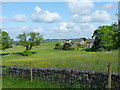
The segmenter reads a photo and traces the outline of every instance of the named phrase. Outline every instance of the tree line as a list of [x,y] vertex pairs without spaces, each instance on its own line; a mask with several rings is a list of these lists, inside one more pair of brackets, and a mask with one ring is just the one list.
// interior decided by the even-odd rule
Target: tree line
[[[40,33],[30,32],[31,33],[27,33],[19,34],[17,37],[19,40],[20,45],[25,47],[25,51],[20,54],[24,54],[22,55],[27,56],[33,53],[29,50],[31,50],[33,46],[40,45],[41,41],[42,43],[43,38],[41,34]],[[4,31],[3,32],[0,28],[0,49],[3,50],[7,49],[8,48],[12,48],[12,47],[14,43],[13,39],[11,39],[8,33]]]
[[[118,40],[119,42],[119,34],[120,26],[116,23],[111,24],[113,25],[108,26],[106,25],[105,27],[105,25],[98,27],[99,28],[95,30],[93,34],[92,38],[96,39],[95,40],[93,47],[90,49],[93,51],[108,51],[116,49],[120,48],[118,47],[120,46]],[[25,51],[27,51],[27,52],[31,50],[33,46],[40,45],[40,44],[43,40],[43,35],[39,34],[41,33],[29,32],[31,33],[27,33],[19,34],[17,37],[19,40],[20,45],[25,47]],[[8,33],[0,29],[0,49],[3,50],[8,49],[6,48],[11,48],[14,43],[13,38],[12,40]]]

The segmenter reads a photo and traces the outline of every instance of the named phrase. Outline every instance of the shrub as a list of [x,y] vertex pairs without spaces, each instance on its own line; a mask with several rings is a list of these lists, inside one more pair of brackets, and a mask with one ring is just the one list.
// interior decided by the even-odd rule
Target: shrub
[[72,46],[71,45],[70,50],[75,50],[75,48],[76,47]]
[[65,43],[63,47],[63,50],[70,50],[71,44],[67,43]]
[[32,54],[33,53],[29,50],[24,50],[26,51],[22,52],[23,57],[24,56],[28,56]]
[[82,45],[79,43],[77,43],[77,47],[80,47]]
[[63,49],[63,45],[59,43],[56,43],[55,46],[54,50],[55,49],[63,50],[61,49]]

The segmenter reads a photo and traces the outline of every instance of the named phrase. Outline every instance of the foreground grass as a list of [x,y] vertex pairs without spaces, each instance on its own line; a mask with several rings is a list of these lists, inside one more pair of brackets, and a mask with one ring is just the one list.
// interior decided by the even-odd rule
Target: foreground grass
[[27,80],[23,78],[17,77],[13,78],[8,76],[4,76],[3,78],[2,76],[2,88],[60,88],[60,85],[54,83],[53,85],[52,83],[45,81],[43,81],[35,80],[35,78],[31,84],[30,80]]
[[95,70],[103,71],[107,71],[107,66],[109,62],[112,64],[112,71],[117,72],[118,72],[118,50],[113,51],[109,52],[92,52],[76,51],[71,51],[55,50],[53,49],[55,44],[55,42],[52,42],[48,43],[43,43],[39,46],[33,48],[31,51],[36,52],[30,56],[22,56],[17,53],[24,51],[25,48],[20,46],[14,46],[14,47],[1,52],[3,54],[2,57],[2,64],[4,65],[11,66],[15,65],[20,66],[29,66],[29,64],[27,63],[31,62],[33,67],[39,67],[56,68],[65,68],[78,69]]

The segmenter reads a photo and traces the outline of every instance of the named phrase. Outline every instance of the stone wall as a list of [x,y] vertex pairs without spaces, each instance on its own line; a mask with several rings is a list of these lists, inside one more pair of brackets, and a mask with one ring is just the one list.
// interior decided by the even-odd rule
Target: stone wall
[[[67,85],[71,86],[76,83],[77,84],[79,84],[86,87],[93,87],[102,88],[106,88],[107,86],[108,73],[104,71],[94,71],[82,70],[66,69],[50,68],[39,68],[33,67],[32,71],[33,73],[33,78],[39,79],[42,80],[47,80],[53,82],[57,82],[55,83],[59,82],[61,86],[67,87],[65,86]],[[12,76],[17,75],[17,76],[29,78],[30,76],[30,67],[9,67],[9,74]],[[120,73],[112,73],[112,88],[116,88],[116,89],[120,88]]]

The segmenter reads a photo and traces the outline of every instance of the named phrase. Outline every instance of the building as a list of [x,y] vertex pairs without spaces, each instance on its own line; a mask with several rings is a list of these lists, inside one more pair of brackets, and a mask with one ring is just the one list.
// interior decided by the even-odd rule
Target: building
[[91,48],[94,44],[95,39],[90,39],[86,40],[86,46]]
[[73,38],[72,43],[80,43],[81,45],[85,45],[85,41],[82,39],[74,39]]

